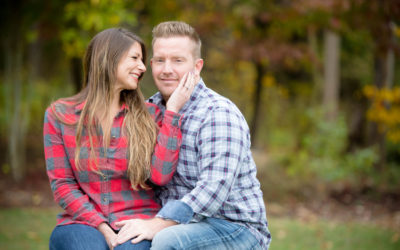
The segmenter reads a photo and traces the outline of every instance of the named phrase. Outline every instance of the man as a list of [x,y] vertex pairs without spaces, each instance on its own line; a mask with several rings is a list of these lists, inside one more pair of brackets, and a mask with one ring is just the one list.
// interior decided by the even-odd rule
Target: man
[[249,130],[243,115],[232,102],[207,88],[200,75],[203,65],[201,57],[201,42],[197,33],[191,26],[182,22],[164,22],[153,28],[153,56],[151,63],[153,78],[159,91],[148,100],[164,110],[166,102],[185,74],[194,74],[198,83],[193,92],[191,98],[180,111],[184,116],[182,122],[183,142],[181,148],[177,170],[171,182],[161,189],[159,196],[163,207],[155,218],[150,220],[135,220],[130,229],[136,232],[123,239],[119,237],[118,242],[134,237],[133,243],[146,239],[152,240],[152,249],[268,249],[271,239],[267,224],[266,213],[259,182],[256,178],[256,167],[251,155]]

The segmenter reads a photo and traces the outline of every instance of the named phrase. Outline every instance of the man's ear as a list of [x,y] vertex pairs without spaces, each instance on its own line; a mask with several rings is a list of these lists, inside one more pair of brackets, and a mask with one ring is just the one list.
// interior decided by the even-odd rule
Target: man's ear
[[203,67],[204,62],[203,59],[199,58],[201,59],[196,59],[195,68],[195,73],[196,75],[200,75],[200,73]]

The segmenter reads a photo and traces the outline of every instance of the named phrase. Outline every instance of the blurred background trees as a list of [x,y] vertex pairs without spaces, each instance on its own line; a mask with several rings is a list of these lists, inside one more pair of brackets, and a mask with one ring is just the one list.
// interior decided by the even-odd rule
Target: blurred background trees
[[[202,75],[207,85],[236,103],[246,117],[251,130],[253,147],[269,160],[259,166],[259,175],[266,193],[271,185],[305,194],[304,189],[310,187],[326,191],[347,189],[397,192],[400,186],[400,66],[399,62],[400,14],[400,2],[392,0],[280,0],[212,0],[144,1],[110,0],[52,1],[18,0],[5,2],[1,10],[1,26],[3,33],[0,67],[0,130],[1,174],[3,178],[13,178],[17,183],[33,172],[45,172],[42,139],[42,125],[44,109],[57,98],[71,95],[80,89],[82,74],[81,60],[88,42],[97,32],[110,27],[122,26],[139,34],[145,41],[151,54],[151,29],[159,22],[169,20],[182,20],[197,28],[203,42],[202,53],[206,63]],[[147,98],[156,91],[148,69],[141,86]]]

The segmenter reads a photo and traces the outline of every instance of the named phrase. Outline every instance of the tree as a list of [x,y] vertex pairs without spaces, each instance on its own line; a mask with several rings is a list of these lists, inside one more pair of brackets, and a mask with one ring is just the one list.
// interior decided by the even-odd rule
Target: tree
[[31,34],[37,30],[40,23],[40,10],[45,7],[46,3],[38,3],[27,0],[23,1],[6,1],[3,6],[1,15],[2,19],[2,30],[8,35],[4,37],[1,50],[3,55],[3,61],[4,71],[2,80],[4,85],[3,97],[5,101],[4,114],[4,120],[6,125],[1,134],[6,137],[8,146],[7,157],[14,181],[21,181],[24,174],[25,166],[25,143],[30,121],[30,109],[33,97],[33,82],[36,78],[39,70],[39,65],[36,60],[41,47],[39,42],[34,43],[27,34]]
[[[373,56],[373,67],[374,77],[373,84],[378,92],[386,88],[391,89],[393,80],[392,75],[392,70],[394,66],[394,54],[395,52],[399,53],[399,45],[394,38],[394,24],[400,22],[400,2],[396,1],[383,1],[375,0],[371,1],[361,0],[352,5],[352,16],[348,19],[352,26],[358,29],[363,29],[368,31],[374,43]],[[372,145],[379,144],[380,160],[377,166],[379,170],[384,168],[386,156],[386,146],[384,130],[380,131],[379,130],[380,123],[376,121],[372,122],[369,127],[368,144]],[[390,105],[387,103],[383,105]]]
[[128,8],[128,1],[122,0],[95,0],[91,1],[72,1],[65,5],[65,14],[64,19],[66,28],[62,30],[61,36],[63,43],[63,47],[70,61],[72,76],[76,91],[81,90],[82,80],[82,57],[87,46],[94,35],[104,29],[113,27],[117,27],[121,25],[130,26],[130,27],[136,24],[136,16],[134,12],[130,12]]
[[[3,56],[1,64],[3,85],[1,87],[4,106],[1,113],[1,139],[6,138],[7,144],[6,163],[3,172],[10,168],[14,180],[21,181],[25,173],[26,168],[26,144],[32,123],[32,116],[38,114],[33,112],[37,104],[37,100],[44,96],[36,96],[40,90],[38,83],[41,77],[47,77],[46,81],[50,90],[51,75],[61,73],[56,67],[65,57],[64,51],[70,60],[76,90],[80,89],[81,81],[81,58],[88,42],[94,34],[103,29],[121,24],[128,25],[135,25],[135,13],[129,12],[126,6],[129,2],[122,0],[100,0],[67,2],[63,1],[44,1],[19,0],[15,1],[5,1],[1,10],[1,28],[7,34],[2,41],[1,51]],[[38,117],[33,118],[41,124],[43,108],[42,106]],[[50,44],[57,44],[51,48]],[[59,49],[62,44],[64,50]]]

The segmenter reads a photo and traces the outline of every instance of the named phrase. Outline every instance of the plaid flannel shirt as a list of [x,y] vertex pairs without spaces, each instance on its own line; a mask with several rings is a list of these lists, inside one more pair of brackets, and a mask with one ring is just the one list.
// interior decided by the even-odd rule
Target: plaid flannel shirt
[[[266,217],[266,212],[259,181],[256,177],[256,167],[251,154],[249,129],[243,115],[233,103],[210,89],[201,80],[195,88],[190,99],[180,111],[184,116],[182,122],[183,141],[181,147],[177,169],[171,181],[165,186],[160,188],[160,197],[163,207],[156,216],[162,218],[169,219],[182,223],[196,222],[205,217],[211,217],[225,219],[242,225],[248,228],[252,234],[256,237],[264,249],[268,248],[271,240]],[[161,110],[165,110],[165,104],[160,93],[157,93],[148,100],[157,105]]]
[[[133,191],[127,173],[127,141],[120,131],[125,115],[126,106],[124,104],[113,121],[110,144],[105,153],[105,147],[95,147],[96,156],[98,161],[98,169],[101,174],[88,170],[88,162],[89,149],[88,144],[81,146],[79,171],[76,167],[74,158],[75,154],[75,148],[76,126],[65,125],[56,119],[50,107],[46,110],[44,122],[44,146],[47,172],[55,201],[65,210],[57,216],[57,224],[62,225],[78,223],[96,227],[103,222],[107,222],[116,230],[115,222],[122,220],[136,218],[151,218],[159,211],[160,205],[156,202],[154,189]],[[176,169],[179,151],[182,139],[180,128],[181,122],[181,115],[169,111],[162,113],[155,105],[147,103],[147,107],[150,113],[160,127],[152,159],[151,171],[149,181],[157,185],[165,185],[171,178]],[[72,107],[64,105],[59,101],[55,103],[57,112],[61,113],[67,121],[74,121],[78,120],[84,104],[76,105]],[[84,133],[83,140],[88,142],[88,137]],[[96,138],[101,142],[101,136]]]

